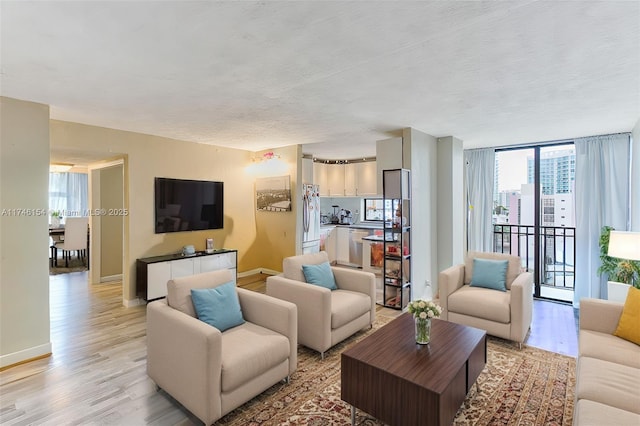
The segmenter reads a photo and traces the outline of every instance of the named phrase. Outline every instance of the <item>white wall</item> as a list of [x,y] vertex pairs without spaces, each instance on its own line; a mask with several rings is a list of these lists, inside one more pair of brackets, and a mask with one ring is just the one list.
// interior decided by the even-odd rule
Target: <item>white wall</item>
[[463,170],[464,163],[463,152],[463,144],[461,140],[450,136],[438,139],[438,163],[437,187],[438,193],[437,203],[438,257],[437,270],[441,271],[455,264],[461,264],[464,260],[464,213]]
[[412,300],[430,296],[425,292],[427,280],[431,286],[431,294],[434,298],[437,293],[438,260],[437,229],[437,141],[435,137],[411,128],[405,128],[403,132],[403,167],[411,170],[411,194],[412,210],[411,214],[412,286]]
[[[51,353],[49,308],[48,243],[48,194],[49,162],[49,106],[0,97],[0,209],[3,213],[0,217],[0,368]],[[12,209],[38,209],[45,214],[31,215],[27,212]]]
[[632,148],[632,164],[631,187],[631,230],[636,231],[640,231],[640,117],[632,131],[632,137],[633,141]]

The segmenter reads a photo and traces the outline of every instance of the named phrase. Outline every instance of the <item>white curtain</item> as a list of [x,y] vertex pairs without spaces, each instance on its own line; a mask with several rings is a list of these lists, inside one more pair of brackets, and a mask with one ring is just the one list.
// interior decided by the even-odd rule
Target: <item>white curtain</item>
[[72,216],[87,216],[88,202],[88,175],[83,173],[50,173],[49,178],[49,209],[54,210],[61,211],[63,215],[63,222],[65,217]]
[[476,251],[493,252],[493,233],[492,224],[495,154],[495,149],[491,148],[484,149],[465,150],[465,185],[467,193],[467,233],[468,251]]
[[575,139],[576,155],[575,190],[576,232],[576,263],[574,295],[574,306],[579,307],[580,298],[602,298],[606,296],[606,284],[605,277],[598,277],[597,270],[600,264],[598,242],[602,227],[608,225],[620,230],[626,230],[629,218],[630,152],[629,134],[620,134]]

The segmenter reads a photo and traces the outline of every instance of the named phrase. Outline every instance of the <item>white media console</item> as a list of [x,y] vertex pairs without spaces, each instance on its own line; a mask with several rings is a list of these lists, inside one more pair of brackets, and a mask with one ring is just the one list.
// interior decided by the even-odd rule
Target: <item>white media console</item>
[[172,279],[216,270],[229,269],[233,272],[234,282],[237,277],[237,250],[221,249],[212,253],[198,252],[194,255],[188,256],[178,254],[159,256],[137,259],[136,266],[136,290],[138,297],[148,301],[165,297],[167,293],[166,283]]

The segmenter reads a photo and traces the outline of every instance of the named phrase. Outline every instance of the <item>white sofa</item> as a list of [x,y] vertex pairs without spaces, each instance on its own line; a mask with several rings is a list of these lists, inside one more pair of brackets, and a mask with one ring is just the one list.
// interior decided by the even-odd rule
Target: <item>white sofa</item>
[[[439,291],[439,302],[443,309],[441,317],[449,321],[486,330],[488,334],[517,342],[521,345],[525,340],[532,321],[533,299],[533,278],[531,272],[522,272],[520,257],[506,254],[483,252],[469,252],[464,264],[455,265],[441,272],[438,279]],[[478,258],[494,260],[508,260],[508,266],[506,276],[506,292],[479,287],[473,287],[469,285],[473,274],[473,258]]]
[[627,426],[640,426],[640,346],[613,335],[617,327],[624,304],[600,299],[581,299],[580,304],[579,351],[576,380],[575,402],[573,422],[574,426],[599,426],[604,425]]
[[376,312],[375,297],[375,275],[369,272],[339,267],[331,267],[338,289],[332,291],[326,288],[306,283],[301,265],[317,265],[328,261],[327,253],[323,252],[290,257],[283,259],[283,273],[275,276],[268,277],[266,281],[266,294],[296,304],[298,308],[298,340],[300,344],[320,352],[322,358],[326,350],[362,329],[373,324]]
[[294,304],[251,291],[236,288],[245,323],[222,332],[197,318],[190,293],[191,288],[212,288],[233,280],[230,270],[221,270],[172,280],[167,283],[167,298],[149,303],[147,307],[147,373],[151,379],[207,425],[212,423],[294,372],[297,364],[297,310]]

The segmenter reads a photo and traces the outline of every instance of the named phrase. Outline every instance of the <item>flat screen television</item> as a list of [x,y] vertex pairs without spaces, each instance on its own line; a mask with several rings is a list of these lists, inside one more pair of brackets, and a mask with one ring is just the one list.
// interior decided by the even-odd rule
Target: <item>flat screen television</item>
[[176,179],[155,177],[155,233],[162,233],[216,229],[223,228],[224,211],[223,206],[223,182]]

